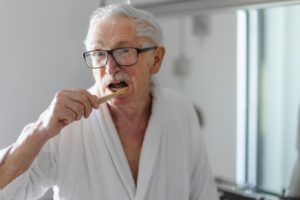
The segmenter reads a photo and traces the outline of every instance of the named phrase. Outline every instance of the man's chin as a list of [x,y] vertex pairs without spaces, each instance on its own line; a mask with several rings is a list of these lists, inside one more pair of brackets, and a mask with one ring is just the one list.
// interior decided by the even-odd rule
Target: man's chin
[[129,102],[127,98],[123,97],[115,97],[117,98],[113,98],[107,102],[109,106],[116,107],[123,107],[127,105],[128,105]]

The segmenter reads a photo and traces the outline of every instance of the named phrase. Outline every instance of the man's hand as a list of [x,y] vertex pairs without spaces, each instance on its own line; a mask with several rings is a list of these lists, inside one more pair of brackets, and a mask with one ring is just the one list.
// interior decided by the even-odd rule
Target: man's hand
[[62,128],[71,123],[84,117],[87,118],[91,113],[93,108],[98,108],[97,97],[85,90],[79,89],[77,90],[64,90],[57,93],[47,110],[42,114],[37,122],[27,130],[24,137],[19,137],[17,141],[10,150],[3,162],[0,165],[0,189],[4,187],[22,173],[27,170],[44,145],[49,139],[59,134]]
[[91,113],[93,108],[97,108],[100,106],[97,102],[97,96],[91,94],[87,91],[82,89],[78,89],[76,90],[64,90],[57,92],[49,107],[45,111],[40,117],[36,124],[36,127],[39,133],[44,135],[46,140],[47,140],[57,135],[61,130],[63,128],[67,125],[77,120],[79,120],[83,117],[87,118]]

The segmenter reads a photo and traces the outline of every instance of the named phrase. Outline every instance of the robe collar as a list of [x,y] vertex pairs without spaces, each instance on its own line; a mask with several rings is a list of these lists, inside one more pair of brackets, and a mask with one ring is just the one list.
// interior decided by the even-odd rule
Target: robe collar
[[[151,92],[152,94],[152,110],[151,114],[146,131],[141,151],[139,162],[139,169],[138,174],[137,185],[135,186],[134,180],[122,145],[108,108],[107,104],[103,104],[99,107],[99,111],[97,114],[99,120],[99,124],[101,129],[101,133],[104,139],[115,169],[118,174],[123,185],[127,192],[129,199],[136,200],[141,200],[146,198],[148,190],[150,186],[151,178],[153,175],[157,159],[161,141],[161,137],[163,133],[163,126],[165,118],[165,115],[162,97],[161,90],[157,81],[153,79],[152,82]],[[96,86],[94,86],[93,93],[97,91]]]

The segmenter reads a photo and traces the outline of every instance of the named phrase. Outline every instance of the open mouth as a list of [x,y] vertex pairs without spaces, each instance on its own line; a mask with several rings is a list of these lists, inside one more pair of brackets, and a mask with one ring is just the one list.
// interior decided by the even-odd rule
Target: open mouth
[[118,82],[111,83],[108,85],[108,89],[113,92],[115,92],[122,88],[127,87],[128,87],[128,85],[125,81],[122,81]]

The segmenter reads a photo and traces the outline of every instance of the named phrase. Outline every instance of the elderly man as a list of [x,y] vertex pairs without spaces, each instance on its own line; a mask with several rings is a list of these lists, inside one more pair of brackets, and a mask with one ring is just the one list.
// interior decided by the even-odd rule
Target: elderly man
[[[86,40],[87,51],[83,55],[88,66],[92,69],[96,84],[89,90],[64,90],[57,93],[49,107],[36,122],[29,125],[25,128],[16,143],[0,152],[0,199],[11,200],[37,199],[50,187],[54,187],[54,199],[73,200],[100,200],[147,200],[214,200],[218,199],[215,185],[211,173],[196,115],[191,105],[183,98],[173,91],[161,89],[152,76],[159,71],[165,52],[162,42],[161,29],[151,14],[134,8],[128,4],[117,4],[97,9],[91,18],[90,25]],[[99,106],[99,97],[124,90],[121,94],[115,96]]]

